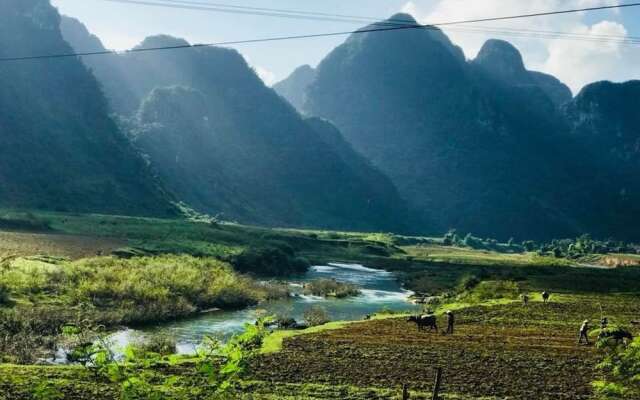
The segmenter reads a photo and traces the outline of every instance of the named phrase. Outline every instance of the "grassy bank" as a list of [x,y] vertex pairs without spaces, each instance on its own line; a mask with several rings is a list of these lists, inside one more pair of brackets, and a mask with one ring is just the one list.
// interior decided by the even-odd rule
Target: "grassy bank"
[[190,256],[163,255],[163,256],[123,259],[115,257],[102,257],[70,261],[41,257],[8,259],[0,267],[0,287],[3,293],[3,304],[0,308],[0,328],[3,334],[0,340],[0,352],[10,359],[23,362],[30,362],[42,355],[36,349],[51,349],[64,324],[82,325],[87,328],[102,326],[109,328],[178,319],[210,308],[237,309],[252,305],[264,300],[286,296],[287,291],[277,286],[261,283],[233,271],[230,265],[212,258],[197,258]]

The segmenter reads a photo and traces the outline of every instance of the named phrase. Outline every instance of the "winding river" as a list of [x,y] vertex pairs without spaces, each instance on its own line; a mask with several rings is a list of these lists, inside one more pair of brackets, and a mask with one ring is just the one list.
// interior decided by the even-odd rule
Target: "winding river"
[[[143,328],[138,330],[128,329],[112,335],[111,340],[117,347],[124,346],[133,339],[151,333],[159,333],[168,334],[176,339],[179,353],[192,353],[205,335],[209,335],[224,338],[241,331],[245,323],[253,322],[261,315],[281,315],[290,316],[302,323],[304,311],[313,305],[319,305],[326,310],[331,320],[357,320],[382,309],[397,311],[406,311],[415,308],[407,299],[413,293],[403,289],[391,272],[369,268],[355,264],[331,263],[323,266],[314,266],[304,275],[286,280],[293,295],[288,299],[268,302],[239,311],[219,311],[203,314],[197,317]],[[329,278],[358,285],[362,290],[359,296],[343,299],[301,295],[303,283],[320,278]]]

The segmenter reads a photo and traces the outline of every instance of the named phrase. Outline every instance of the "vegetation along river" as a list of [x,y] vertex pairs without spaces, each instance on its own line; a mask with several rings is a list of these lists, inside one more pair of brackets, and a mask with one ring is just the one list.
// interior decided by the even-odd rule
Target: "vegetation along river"
[[[313,266],[306,274],[286,280],[292,294],[289,299],[268,302],[238,311],[216,311],[200,315],[198,317],[150,326],[137,330],[129,329],[118,332],[110,337],[116,347],[123,347],[134,338],[151,333],[167,334],[176,339],[179,353],[192,353],[206,335],[217,336],[222,338],[227,337],[242,330],[244,324],[252,322],[262,315],[280,315],[294,318],[302,323],[304,311],[312,306],[317,305],[325,309],[331,320],[357,320],[383,309],[395,311],[412,310],[415,306],[408,301],[411,292],[402,288],[393,273],[387,271],[369,268],[355,264],[330,263],[324,266]],[[327,298],[302,294],[302,284],[317,279],[327,279],[356,284],[361,290],[361,294],[357,296],[341,299],[331,297]]]

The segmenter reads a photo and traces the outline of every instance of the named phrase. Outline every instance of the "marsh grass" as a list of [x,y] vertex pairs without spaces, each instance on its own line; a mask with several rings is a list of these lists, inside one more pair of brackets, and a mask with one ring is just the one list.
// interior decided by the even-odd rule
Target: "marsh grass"
[[135,325],[182,318],[208,308],[237,309],[256,304],[263,300],[280,298],[289,294],[280,287],[273,287],[268,283],[261,283],[237,273],[227,263],[211,258],[197,258],[185,255],[177,256],[164,256],[123,259],[112,257],[100,257],[75,261],[59,261],[55,263],[19,258],[3,265],[0,275],[0,287],[5,287],[15,305],[11,307],[0,307],[1,353],[20,362],[32,362],[44,352],[52,350],[52,345],[64,324],[85,321],[110,328],[125,325]]

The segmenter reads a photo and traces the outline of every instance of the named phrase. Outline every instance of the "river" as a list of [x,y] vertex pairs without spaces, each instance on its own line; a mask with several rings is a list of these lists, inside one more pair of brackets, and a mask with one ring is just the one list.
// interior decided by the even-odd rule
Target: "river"
[[[155,333],[168,334],[176,339],[178,352],[183,354],[193,353],[196,347],[206,335],[224,338],[241,331],[245,323],[253,323],[260,315],[281,315],[295,318],[298,322],[303,322],[303,312],[313,305],[319,305],[326,310],[331,320],[358,320],[383,309],[398,311],[407,311],[416,308],[407,299],[413,293],[403,289],[392,272],[369,268],[356,264],[331,263],[323,266],[312,266],[305,275],[285,280],[294,295],[288,299],[266,302],[256,306],[237,311],[216,311],[191,318],[138,329],[129,329],[118,332],[111,336],[110,341],[117,347],[123,347],[137,337]],[[320,278],[328,278],[359,285],[362,293],[358,296],[342,299],[308,296],[301,293],[303,283]]]

